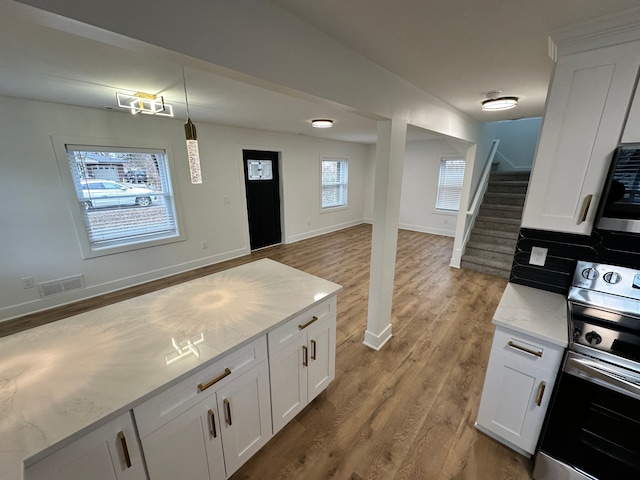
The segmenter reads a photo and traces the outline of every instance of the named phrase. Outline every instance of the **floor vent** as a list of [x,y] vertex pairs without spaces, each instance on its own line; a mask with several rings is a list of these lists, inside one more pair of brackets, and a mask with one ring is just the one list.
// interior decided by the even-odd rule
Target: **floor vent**
[[80,289],[85,287],[84,275],[75,276],[38,284],[38,287],[41,298],[43,298],[62,293],[73,290]]

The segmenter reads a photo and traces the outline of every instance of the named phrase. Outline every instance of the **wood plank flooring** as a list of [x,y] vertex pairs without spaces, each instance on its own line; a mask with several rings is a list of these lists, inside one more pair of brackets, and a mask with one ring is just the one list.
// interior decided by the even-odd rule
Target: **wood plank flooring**
[[530,479],[531,462],[477,431],[473,426],[477,413],[493,332],[491,319],[507,280],[478,272],[449,268],[454,239],[403,230],[399,232],[393,315],[393,338],[378,353],[362,345],[367,317],[371,225],[361,225],[292,244],[267,248],[240,258],[61,308],[21,318],[4,327],[0,323],[0,335],[27,328],[265,257],[275,260],[343,285],[344,289],[338,297],[336,379],[329,387],[233,476],[231,480],[325,480],[519,480]]

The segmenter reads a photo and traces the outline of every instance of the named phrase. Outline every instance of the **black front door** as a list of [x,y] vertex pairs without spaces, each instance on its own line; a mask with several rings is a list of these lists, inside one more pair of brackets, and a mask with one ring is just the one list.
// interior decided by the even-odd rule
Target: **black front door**
[[280,206],[278,162],[278,152],[243,150],[243,158],[248,214],[250,241],[251,250],[281,243],[281,229]]

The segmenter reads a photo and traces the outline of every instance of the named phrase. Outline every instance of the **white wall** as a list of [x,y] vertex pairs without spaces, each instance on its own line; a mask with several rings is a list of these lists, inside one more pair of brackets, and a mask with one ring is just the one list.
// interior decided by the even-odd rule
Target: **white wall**
[[[181,120],[144,116],[0,97],[0,252],[0,320],[111,291],[248,253],[248,231],[242,167],[242,148],[281,151],[282,169],[285,243],[361,223],[364,217],[367,168],[365,145],[198,123],[198,137],[202,161],[203,185],[192,185],[189,180],[183,124]],[[175,172],[174,185],[179,213],[182,218],[186,241],[90,259],[83,259],[51,140],[51,136],[120,140],[128,146],[167,148]],[[324,154],[346,156],[349,162],[349,208],[332,213],[320,213],[320,156]],[[62,278],[78,274],[85,275],[86,288],[40,300],[37,288],[22,289],[20,278],[30,276],[38,283]],[[201,244],[205,239],[210,247],[203,251]],[[225,205],[223,199],[230,196],[231,204]]]
[[434,234],[451,236],[455,235],[457,212],[453,213],[438,212],[435,208],[441,158],[448,157],[464,158],[444,139],[406,143],[400,212],[400,228]]
[[495,122],[495,138],[501,139],[498,148],[498,154],[495,160],[499,162],[498,171],[530,171],[532,166],[540,130],[542,117],[538,117],[507,121]]

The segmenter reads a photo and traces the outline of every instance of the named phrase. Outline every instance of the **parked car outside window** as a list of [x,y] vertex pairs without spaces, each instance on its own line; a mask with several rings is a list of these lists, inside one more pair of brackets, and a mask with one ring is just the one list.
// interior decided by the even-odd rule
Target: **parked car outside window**
[[125,181],[131,183],[147,183],[147,173],[142,170],[131,170],[125,173]]
[[146,207],[156,200],[155,192],[150,188],[132,186],[109,180],[93,179],[81,181],[82,193],[83,197],[80,199],[84,204],[86,209],[90,209],[103,207],[126,206],[132,206],[136,205]]

